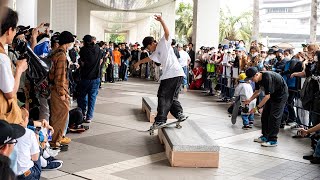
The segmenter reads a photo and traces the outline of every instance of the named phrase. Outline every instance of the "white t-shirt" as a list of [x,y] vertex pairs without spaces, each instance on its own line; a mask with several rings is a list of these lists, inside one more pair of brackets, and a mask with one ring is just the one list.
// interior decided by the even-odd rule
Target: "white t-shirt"
[[168,40],[165,39],[165,36],[163,36],[160,41],[159,41],[155,51],[153,52],[149,58],[158,63],[161,63],[162,67],[162,75],[159,80],[162,80],[181,76],[185,76],[184,72],[171,46],[172,39],[169,35]]
[[[253,90],[252,86],[248,83],[239,83],[236,88],[235,91],[234,97],[235,96],[240,96],[240,101],[243,106],[245,104],[242,104],[242,101],[249,99],[253,94]],[[256,105],[256,99],[254,99],[254,100],[250,102],[249,106],[249,110],[253,109]]]
[[4,93],[8,93],[13,91],[14,87],[14,82],[15,82],[11,67],[11,61],[7,55],[2,53],[0,53],[0,90]]
[[180,55],[179,62],[182,67],[184,67],[188,65],[188,60],[190,60],[191,59],[189,55],[186,51],[182,50],[180,51],[179,52]]
[[21,137],[17,139],[16,150],[17,148],[17,171],[18,175],[20,175],[24,173],[32,167],[34,166],[34,162],[31,159],[31,155],[33,155],[40,152],[39,147],[34,131],[31,130],[27,128],[25,134]]

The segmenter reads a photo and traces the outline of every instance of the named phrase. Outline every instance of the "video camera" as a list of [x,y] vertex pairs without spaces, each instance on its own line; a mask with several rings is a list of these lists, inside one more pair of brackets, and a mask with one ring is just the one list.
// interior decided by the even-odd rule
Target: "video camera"
[[48,76],[49,71],[52,65],[52,61],[48,59],[44,59],[39,58],[27,44],[28,43],[23,40],[17,39],[15,41],[16,44],[15,51],[19,52],[20,56],[19,56],[18,60],[27,59],[28,65],[28,70],[26,71],[27,77],[28,79],[36,85],[40,85]]

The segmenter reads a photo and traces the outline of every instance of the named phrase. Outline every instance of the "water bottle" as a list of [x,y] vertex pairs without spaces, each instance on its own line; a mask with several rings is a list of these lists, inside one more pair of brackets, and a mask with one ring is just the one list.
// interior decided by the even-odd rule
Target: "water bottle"
[[52,137],[51,130],[48,130],[48,140],[49,142],[52,141]]

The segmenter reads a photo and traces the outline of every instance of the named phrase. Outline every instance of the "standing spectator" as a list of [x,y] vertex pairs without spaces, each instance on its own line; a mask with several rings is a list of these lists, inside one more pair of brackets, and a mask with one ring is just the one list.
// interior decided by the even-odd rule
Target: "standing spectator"
[[114,62],[113,73],[114,71],[113,76],[114,80],[119,80],[119,72],[121,65],[121,54],[119,50],[119,46],[117,45],[116,44],[112,53],[113,55]]
[[127,44],[123,43],[122,42],[120,51],[121,55],[121,63],[120,74],[120,78],[125,81],[129,80],[128,79],[128,71],[127,71],[129,64],[130,53],[128,49],[127,50],[126,45]]
[[188,48],[189,46],[189,50],[188,53],[191,59],[190,68],[193,69],[195,61],[195,51],[193,49],[193,44],[191,43],[189,43]]
[[174,39],[172,39],[172,41],[171,45],[177,58],[178,58],[179,60],[180,56],[177,46],[176,48],[176,40]]
[[191,60],[191,59],[187,52],[183,50],[182,44],[178,44],[178,46],[177,46],[179,51],[180,57],[178,60],[184,71],[185,75],[184,80],[183,78],[183,82],[182,84],[185,91],[187,90],[188,86],[188,65],[190,64]]
[[18,14],[10,8],[6,8],[3,10],[7,13],[2,21],[1,25],[0,42],[0,98],[0,118],[5,120],[10,123],[14,123],[18,124],[22,122],[21,112],[17,104],[17,99],[16,95],[19,89],[20,79],[22,74],[28,67],[27,63],[25,59],[23,60],[17,61],[16,66],[16,71],[14,75],[11,68],[11,61],[4,50],[4,46],[12,43],[13,39],[16,34],[16,30],[18,19]]
[[86,35],[83,39],[84,43],[84,47],[80,48],[80,54],[81,74],[80,91],[78,101],[78,105],[82,110],[83,115],[85,118],[84,122],[89,123],[92,121],[95,104],[100,82],[100,66],[102,62],[102,53],[99,47],[95,46],[93,42],[92,36]]
[[52,127],[54,128],[55,132],[52,137],[52,140],[50,144],[53,147],[60,147],[62,143],[66,144],[70,142],[69,137],[67,141],[63,136],[65,135],[68,122],[69,112],[69,98],[70,100],[69,91],[68,68],[67,51],[73,48],[74,37],[70,32],[65,31],[60,34],[59,39],[59,47],[52,55],[52,59],[53,67],[50,71],[49,78],[52,84],[51,91],[51,102],[50,100],[51,108],[51,117],[50,122]]
[[284,52],[282,49],[278,49],[276,52],[276,55],[277,61],[272,69],[272,71],[274,71],[278,73],[282,73],[284,70],[285,65],[288,60],[286,57],[285,59]]

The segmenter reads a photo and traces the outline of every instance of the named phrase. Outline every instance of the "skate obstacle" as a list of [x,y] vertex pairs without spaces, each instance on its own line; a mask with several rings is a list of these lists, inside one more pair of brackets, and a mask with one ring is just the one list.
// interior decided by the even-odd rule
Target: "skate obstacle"
[[[217,168],[219,165],[219,155],[220,147],[193,121],[189,117],[189,119],[181,123],[182,128],[180,129],[175,128],[175,126],[164,128],[158,130],[158,135],[161,143],[164,144],[165,150],[166,155],[172,167],[208,167]],[[147,113],[147,117],[152,117],[152,113],[156,115],[156,108],[154,112],[152,107],[157,108],[153,101],[149,98],[144,97],[142,99],[143,109],[144,105]],[[148,116],[148,108],[150,113]]]
[[[157,114],[157,103],[158,105],[157,98],[155,97],[142,97],[142,111],[145,112],[148,120],[153,123],[155,120],[155,118]],[[167,118],[170,119],[176,119],[169,113]]]
[[165,148],[166,155],[171,165],[171,166],[184,167],[219,167],[219,153],[220,147],[200,128],[190,119],[189,119],[182,123],[181,124],[182,128],[178,129],[174,127],[160,129],[158,132],[160,142],[164,144]]

